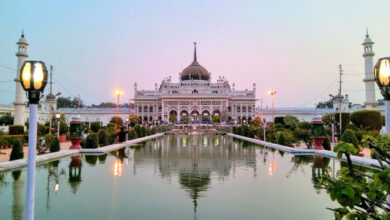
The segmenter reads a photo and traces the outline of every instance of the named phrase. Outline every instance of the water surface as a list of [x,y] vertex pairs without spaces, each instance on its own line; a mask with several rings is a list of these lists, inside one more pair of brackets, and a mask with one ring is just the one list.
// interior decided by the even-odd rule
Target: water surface
[[[217,136],[197,135],[195,136],[166,136],[131,147],[100,156],[79,155],[42,165],[37,168],[35,219],[333,219],[333,213],[325,207],[336,207],[324,190],[316,188],[318,177],[327,170],[335,176],[341,163],[332,159],[310,156],[297,156],[260,147],[251,143],[239,141],[227,136]],[[0,219],[22,219],[24,214],[26,168],[19,171],[0,174]]]

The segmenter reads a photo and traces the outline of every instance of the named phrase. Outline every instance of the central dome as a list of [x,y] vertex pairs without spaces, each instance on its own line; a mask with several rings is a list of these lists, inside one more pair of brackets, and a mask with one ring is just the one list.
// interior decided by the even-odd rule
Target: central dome
[[207,70],[207,69],[202,66],[197,62],[196,47],[196,43],[194,43],[194,58],[193,62],[189,66],[184,69],[180,75],[181,76],[181,80],[209,80],[210,78],[210,74]]

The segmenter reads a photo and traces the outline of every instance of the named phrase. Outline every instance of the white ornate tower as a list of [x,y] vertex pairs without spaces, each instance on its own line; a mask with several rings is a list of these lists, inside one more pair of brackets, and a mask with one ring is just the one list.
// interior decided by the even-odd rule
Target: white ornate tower
[[366,38],[365,39],[362,45],[364,46],[364,51],[363,56],[365,60],[365,77],[362,81],[366,83],[365,84],[366,100],[364,104],[367,108],[371,108],[376,106],[377,104],[375,96],[375,88],[374,69],[373,58],[375,54],[373,51],[373,46],[374,42],[370,38],[367,30]]
[[18,59],[17,65],[17,69],[15,81],[16,85],[16,89],[14,105],[14,125],[24,125],[24,120],[25,120],[24,116],[25,106],[25,96],[26,98],[25,92],[22,87],[20,83],[20,70],[27,57],[28,57],[27,50],[28,43],[24,37],[23,31],[21,37],[17,43],[18,47],[18,51],[16,55]]

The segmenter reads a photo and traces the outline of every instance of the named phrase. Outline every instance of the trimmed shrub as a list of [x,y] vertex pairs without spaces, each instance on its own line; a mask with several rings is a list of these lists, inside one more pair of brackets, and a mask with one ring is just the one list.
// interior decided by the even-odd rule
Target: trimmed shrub
[[10,145],[12,141],[12,139],[19,139],[21,141],[22,145],[28,141],[27,138],[28,140],[28,135],[3,135],[4,139],[5,137],[6,139]]
[[11,162],[13,160],[22,159],[24,156],[23,148],[22,146],[22,142],[17,138],[13,138],[15,139],[10,139],[12,140],[8,142],[12,145],[12,151],[10,157]]
[[362,111],[357,111],[351,114],[351,122],[359,128],[363,129],[372,130],[379,130],[381,129],[383,124],[382,121],[382,117],[379,111],[371,110],[360,110]]
[[278,133],[277,142],[279,144],[286,146],[290,146],[297,141],[295,139],[292,131],[288,130],[284,130],[284,131]]
[[276,131],[282,131],[284,128],[283,124],[277,123],[279,124],[275,124],[275,127]]
[[304,122],[299,122],[298,124],[298,128],[306,130],[308,130],[312,129],[312,124],[310,122],[302,121]]
[[277,141],[278,144],[283,145],[284,145],[285,141],[283,133],[281,133],[278,138]]
[[141,127],[142,133],[142,137],[143,137],[147,136],[147,132],[145,127],[143,126]]
[[278,117],[280,116],[274,118],[274,124],[277,125],[275,124],[280,124],[285,125],[284,117]]
[[60,135],[63,135],[67,133],[69,128],[66,122],[65,121],[61,121],[60,124]]
[[356,131],[360,130],[359,129],[355,124],[348,124],[345,129],[350,129]]
[[9,135],[20,135],[24,134],[24,126],[20,125],[9,125]]
[[106,131],[103,129],[101,129],[98,133],[98,137],[99,145],[100,147],[108,145],[108,136],[107,131]]
[[298,118],[292,115],[286,115],[284,118],[284,123],[286,128],[293,129],[294,129],[298,126],[299,120]]
[[86,139],[82,139],[80,143],[80,146],[83,148],[85,148],[86,143]]
[[94,133],[92,133],[88,135],[86,139],[86,141],[85,148],[97,148],[98,146],[98,138],[96,134]]
[[108,122],[107,127],[109,131],[114,131],[115,133],[115,127],[116,127],[115,123],[109,123]]
[[117,124],[118,127],[123,126],[123,119],[121,117],[117,116],[113,116],[110,121],[110,123]]
[[344,142],[353,144],[356,148],[357,146],[358,148],[359,142],[356,136],[354,131],[350,129],[346,129],[342,135],[340,141],[343,141]]
[[48,133],[49,131],[49,127],[41,124],[39,122],[37,127],[38,133],[39,134],[37,135],[42,136]]
[[91,122],[90,127],[91,130],[96,133],[100,130],[101,126],[100,123],[101,125],[101,123],[97,121],[95,122]]
[[128,139],[131,140],[138,138],[138,135],[136,131],[134,130],[136,129],[131,129],[128,133]]
[[58,137],[53,137],[53,138],[49,146],[50,153],[51,152],[56,152],[60,151],[60,145]]
[[7,147],[8,146],[8,142],[6,138],[4,137],[0,137],[0,147]]
[[325,138],[323,144],[324,149],[329,151],[330,149],[331,151],[331,146],[330,142],[328,138]]
[[108,144],[114,144],[116,139],[116,135],[115,132],[108,132]]

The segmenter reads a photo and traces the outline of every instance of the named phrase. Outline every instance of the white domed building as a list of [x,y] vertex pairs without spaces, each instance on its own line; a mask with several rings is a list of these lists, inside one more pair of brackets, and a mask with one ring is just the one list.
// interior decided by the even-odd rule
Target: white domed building
[[135,101],[135,112],[143,122],[150,122],[156,120],[160,120],[168,122],[170,115],[175,115],[179,122],[187,115],[191,121],[210,121],[213,114],[220,117],[221,121],[235,121],[239,123],[244,123],[249,121],[255,117],[256,87],[254,83],[252,90],[235,90],[235,84],[231,84],[223,77],[219,77],[216,82],[211,82],[211,73],[197,62],[196,43],[194,43],[194,55],[193,62],[180,73],[180,82],[172,82],[171,76],[163,80],[159,86],[156,82],[154,90],[138,90],[136,82],[134,86],[135,92],[134,103]]

